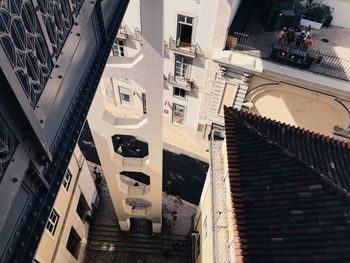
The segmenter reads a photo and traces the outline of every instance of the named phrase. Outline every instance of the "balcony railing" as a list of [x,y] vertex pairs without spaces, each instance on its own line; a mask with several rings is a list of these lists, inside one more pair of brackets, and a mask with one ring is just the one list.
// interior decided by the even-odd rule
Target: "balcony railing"
[[168,76],[168,80],[169,84],[180,87],[188,91],[192,91],[190,90],[193,89],[197,88],[197,86],[194,80],[192,79],[185,78],[173,76],[172,73],[169,73]]
[[179,40],[176,41],[171,37],[170,36],[168,48],[170,48],[169,49],[182,54],[193,56],[199,55],[203,55],[203,53],[201,49],[198,44],[192,44],[180,42]]
[[273,40],[269,40],[253,39],[247,35],[239,33],[235,33],[228,37],[226,44],[226,50],[232,50],[268,60],[271,60],[275,62],[295,67],[304,69],[308,71],[327,76],[344,80],[349,81],[350,77],[350,60],[339,57],[336,55],[325,53],[311,49],[307,49],[300,47],[293,47],[286,44],[280,44]]
[[131,31],[127,25],[124,25],[119,28],[119,29],[117,37],[120,38],[124,39],[129,38],[139,41],[141,40],[141,33],[139,29],[137,28],[134,29],[134,32]]

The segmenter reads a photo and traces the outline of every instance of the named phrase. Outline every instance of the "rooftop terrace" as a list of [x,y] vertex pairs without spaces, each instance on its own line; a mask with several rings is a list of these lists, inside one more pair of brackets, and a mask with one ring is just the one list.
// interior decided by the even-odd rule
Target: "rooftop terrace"
[[295,47],[295,42],[283,45],[278,45],[277,37],[280,31],[268,32],[264,31],[258,20],[254,14],[252,14],[248,24],[244,33],[233,33],[228,39],[226,49],[240,52],[265,59],[285,64],[289,66],[301,68],[316,73],[348,81],[350,80],[350,29],[335,26],[323,27],[319,30],[313,29],[310,32],[314,41],[312,47],[307,50]]

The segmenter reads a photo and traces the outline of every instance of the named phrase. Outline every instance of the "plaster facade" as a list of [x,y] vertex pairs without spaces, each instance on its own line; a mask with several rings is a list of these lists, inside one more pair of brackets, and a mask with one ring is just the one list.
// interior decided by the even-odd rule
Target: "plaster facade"
[[[138,48],[142,48],[142,52],[139,52],[132,58],[111,56],[106,68],[93,102],[88,118],[94,140],[120,226],[123,231],[130,230],[130,218],[143,218],[151,220],[154,232],[160,232],[162,221],[161,211],[162,189],[162,124],[163,64],[163,32],[162,28],[163,14],[163,1],[144,0],[135,5],[130,5],[140,11],[140,22],[142,26],[142,37],[136,41]],[[148,155],[144,157],[124,157],[113,149],[112,138],[115,134],[132,136],[148,144]],[[150,184],[146,185],[132,180],[127,180],[121,175],[122,171],[143,173],[150,177]],[[120,58],[123,63],[116,63]]]
[[[82,195],[86,201],[86,214],[91,214],[93,210],[93,205],[96,201],[97,195],[97,191],[93,179],[86,162],[79,148],[76,147],[68,167],[67,171],[71,176],[69,182],[64,180],[61,186],[54,204],[53,209],[59,217],[54,230],[50,232],[49,228],[46,227],[40,241],[38,249],[34,258],[41,263],[67,262],[72,263],[83,262],[84,253],[89,229],[89,224],[87,220],[80,218],[77,212],[77,206]],[[66,248],[70,232],[72,228],[76,231],[80,238],[79,252],[75,258]],[[64,182],[68,182],[65,186]]]

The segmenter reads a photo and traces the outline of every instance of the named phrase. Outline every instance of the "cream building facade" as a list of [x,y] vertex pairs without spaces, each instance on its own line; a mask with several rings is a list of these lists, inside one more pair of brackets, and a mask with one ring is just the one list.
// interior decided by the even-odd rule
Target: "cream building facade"
[[[240,1],[209,0],[201,1],[169,1],[131,0],[119,31],[88,117],[89,123],[119,222],[121,229],[125,231],[129,230],[131,218],[144,218],[152,222],[154,232],[161,232],[162,155],[163,122],[171,123],[193,134],[205,131],[206,123],[205,114],[209,99],[211,86],[210,82],[215,72],[215,65],[210,59],[216,49],[222,50],[225,44],[227,27]],[[115,150],[112,139],[113,135],[122,141],[127,135],[140,142],[147,144],[147,154],[140,156],[125,156],[123,146]],[[128,178],[124,175],[132,173],[145,176],[149,179],[149,184]]]
[[71,262],[69,263],[83,262],[85,248],[87,243],[87,239],[91,217],[93,211],[98,200],[98,196],[93,177],[90,172],[85,159],[80,151],[79,147],[76,147],[63,180],[54,205],[52,209],[35,256],[34,263],[52,263]]
[[[225,45],[227,30],[241,1],[237,0],[208,0],[194,1],[179,0],[181,1],[164,1],[163,38],[164,42],[163,69],[162,75],[164,79],[163,98],[163,117],[165,123],[172,123],[177,126],[182,127],[190,133],[203,132],[206,126],[206,111],[208,104],[215,71],[215,65],[211,59],[214,51],[222,50]],[[140,0],[131,0],[115,42],[114,48],[111,54],[110,63],[116,66],[123,61],[129,61],[138,54],[142,54],[143,45],[140,36],[145,33],[141,26]],[[114,97],[117,102],[123,101],[123,92],[133,93],[136,88],[133,84],[126,84],[124,75],[120,73],[118,78],[112,76],[111,82],[114,89]],[[146,107],[145,97],[134,98],[126,103],[130,111],[139,111]],[[117,87],[124,87],[128,89],[120,92]],[[159,73],[152,71],[154,76]],[[105,72],[104,77],[110,77]]]
[[[142,27],[142,36],[136,32],[132,37],[136,38],[134,44],[142,49],[134,53],[129,50],[125,50],[118,46],[111,52],[119,52],[119,56],[110,56],[89,114],[88,119],[101,164],[118,218],[121,229],[127,232],[130,228],[130,219],[135,218],[145,218],[152,222],[153,232],[160,232],[162,221],[161,210],[162,188],[162,117],[163,71],[163,33],[162,29],[163,13],[163,1],[145,0],[136,4],[131,2],[130,8],[136,8]],[[120,136],[117,140],[122,141],[121,137],[125,136],[146,144],[145,150],[137,149],[132,155],[124,156],[125,148],[114,149],[112,140],[112,136]],[[130,179],[125,174],[141,174],[148,179],[148,183]],[[127,52],[131,57],[122,56],[121,52]]]

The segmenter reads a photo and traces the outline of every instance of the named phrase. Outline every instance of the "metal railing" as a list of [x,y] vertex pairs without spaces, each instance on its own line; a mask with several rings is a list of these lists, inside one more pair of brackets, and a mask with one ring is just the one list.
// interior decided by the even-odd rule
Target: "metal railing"
[[232,50],[268,60],[270,60],[287,65],[304,69],[308,71],[327,76],[348,81],[350,78],[350,60],[342,58],[334,54],[326,53],[311,49],[307,49],[300,47],[294,47],[294,44],[290,45],[277,43],[277,41],[265,39],[254,39],[245,34],[238,33],[234,33],[228,37],[225,50]]
[[141,31],[136,27],[133,32],[131,31],[127,25],[124,25],[120,27],[118,31],[117,38],[130,38],[136,40],[136,41],[140,41],[141,39]]
[[196,88],[198,87],[193,79],[179,77],[173,76],[173,74],[169,72],[168,75],[168,82],[172,85],[174,85],[182,88],[189,91],[194,88]]
[[201,49],[198,44],[192,44],[181,42],[178,39],[177,41],[170,37],[169,42],[168,48],[171,50],[190,55],[203,55],[203,53]]

